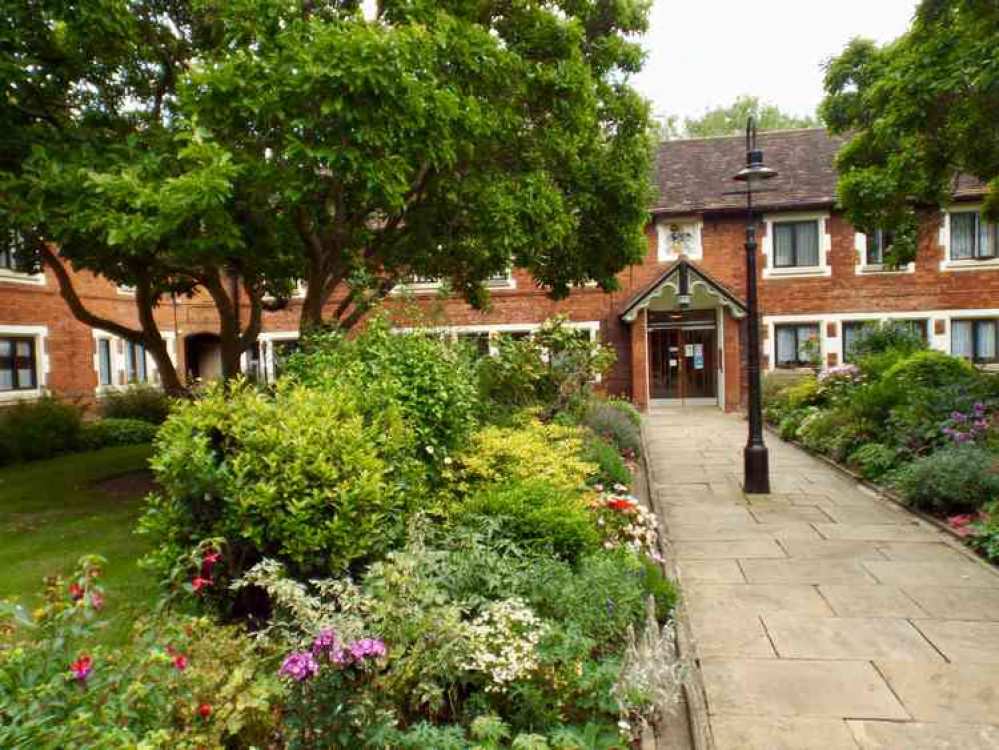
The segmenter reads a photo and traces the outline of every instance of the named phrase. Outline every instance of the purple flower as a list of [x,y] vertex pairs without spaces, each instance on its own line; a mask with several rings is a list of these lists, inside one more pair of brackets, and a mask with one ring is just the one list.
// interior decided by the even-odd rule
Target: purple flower
[[340,650],[340,641],[334,630],[330,628],[326,628],[321,630],[312,645],[312,654],[317,657],[324,653],[336,651]]
[[350,644],[347,649],[351,658],[356,662],[360,662],[368,658],[378,658],[386,655],[386,647],[383,641],[379,639],[365,638]]
[[279,671],[279,675],[290,677],[299,682],[307,680],[318,672],[319,666],[312,654],[307,652],[295,652],[286,657]]

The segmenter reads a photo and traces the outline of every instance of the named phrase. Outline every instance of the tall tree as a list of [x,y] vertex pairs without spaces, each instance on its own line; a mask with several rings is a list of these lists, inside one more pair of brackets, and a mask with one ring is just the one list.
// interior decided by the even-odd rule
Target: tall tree
[[999,4],[993,0],[923,0],[908,33],[881,48],[869,40],[856,39],[828,66],[825,82],[827,95],[820,112],[833,132],[853,134],[837,157],[839,199],[850,220],[864,231],[879,229],[893,233],[892,261],[904,264],[915,257],[918,204],[938,206],[950,199],[956,175],[965,172],[987,185],[984,211],[991,219],[999,218]]
[[819,127],[820,121],[812,115],[797,116],[781,111],[778,106],[762,102],[758,97],[744,95],[736,98],[735,102],[728,106],[722,106],[706,111],[702,116],[694,118],[684,118],[682,126],[678,126],[675,118],[670,119],[671,127],[668,132],[672,137],[689,138],[733,135],[744,132],[748,117],[754,117],[759,131]]
[[646,28],[648,0],[521,0],[382,0],[368,19],[356,3],[240,0],[214,4],[212,18],[221,41],[191,72],[182,96],[183,108],[232,155],[246,194],[269,209],[260,228],[275,246],[298,249],[307,285],[301,326],[334,325],[348,330],[397,285],[412,276],[441,278],[474,306],[487,304],[486,279],[513,266],[524,268],[557,298],[576,284],[594,280],[606,289],[616,288],[615,274],[644,256],[643,228],[650,186],[651,148],[648,105],[622,81],[641,66],[642,52],[627,36]]

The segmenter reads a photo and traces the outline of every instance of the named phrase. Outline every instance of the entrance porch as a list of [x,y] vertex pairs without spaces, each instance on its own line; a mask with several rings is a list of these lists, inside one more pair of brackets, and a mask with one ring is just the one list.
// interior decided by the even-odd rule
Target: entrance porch
[[745,306],[729,290],[688,261],[682,260],[668,269],[628,304],[621,318],[631,326],[632,384],[632,399],[638,408],[681,406],[717,406],[727,411],[738,410],[742,397],[741,322],[745,317]]

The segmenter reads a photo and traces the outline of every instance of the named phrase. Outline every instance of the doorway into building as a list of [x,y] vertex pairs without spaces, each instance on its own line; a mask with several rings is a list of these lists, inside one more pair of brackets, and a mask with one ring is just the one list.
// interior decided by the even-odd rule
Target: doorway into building
[[648,344],[650,375],[650,397],[655,400],[684,401],[717,401],[717,326],[715,310],[689,310],[691,311],[649,312]]

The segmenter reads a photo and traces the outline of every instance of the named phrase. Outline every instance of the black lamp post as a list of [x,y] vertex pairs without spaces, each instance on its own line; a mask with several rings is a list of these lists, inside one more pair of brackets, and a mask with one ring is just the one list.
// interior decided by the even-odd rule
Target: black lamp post
[[764,166],[762,152],[756,145],[756,124],[751,116],[747,122],[746,137],[747,155],[745,167],[733,179],[746,183],[747,211],[746,235],[747,299],[748,326],[749,434],[744,453],[744,491],[748,494],[769,494],[770,490],[768,451],[763,438],[762,407],[762,392],[760,368],[760,343],[757,277],[757,253],[756,222],[753,209],[753,192],[760,190],[764,182],[776,176],[777,172]]

